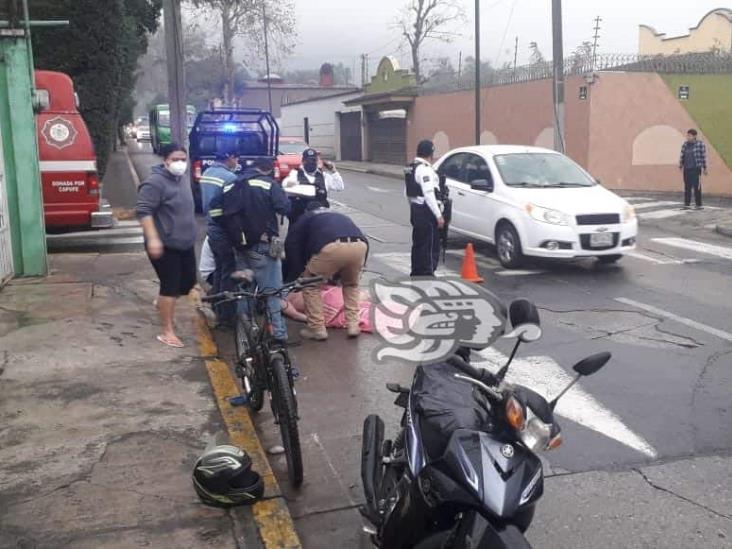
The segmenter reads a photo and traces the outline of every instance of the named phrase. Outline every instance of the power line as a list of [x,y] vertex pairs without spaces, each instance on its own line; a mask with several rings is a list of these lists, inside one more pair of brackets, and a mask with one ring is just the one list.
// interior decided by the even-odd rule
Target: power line
[[518,0],[513,0],[509,16],[504,32],[494,63],[493,65],[497,67],[500,56],[511,24],[514,13]]

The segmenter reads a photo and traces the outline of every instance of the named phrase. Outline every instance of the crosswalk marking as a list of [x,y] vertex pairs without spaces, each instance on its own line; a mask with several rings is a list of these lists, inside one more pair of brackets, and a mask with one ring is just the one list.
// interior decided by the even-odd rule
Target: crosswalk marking
[[670,238],[655,238],[651,240],[660,244],[693,251],[704,254],[716,256],[724,259],[728,259],[732,260],[732,248],[709,244],[703,242],[681,238],[672,237]]
[[710,334],[727,341],[732,342],[732,333],[727,332],[682,316],[666,311],[662,309],[626,298],[615,298],[615,301],[640,309],[644,310],[654,315],[672,320],[700,331]]
[[678,216],[688,212],[687,210],[677,210],[664,209],[662,210],[655,211],[644,213],[639,213],[637,216],[643,220],[654,219],[665,219]]
[[[576,385],[560,399],[556,409],[557,414],[587,428],[613,439],[651,458],[657,457],[657,452],[646,440],[626,426],[621,419],[580,386]],[[537,391],[548,399],[555,397],[572,379],[562,366],[546,355],[515,359],[511,366],[507,377],[508,381],[524,385]],[[484,360],[474,364],[485,368],[495,373],[506,362],[507,356],[491,347],[477,352]]]
[[640,204],[634,206],[636,211],[640,210],[660,207],[671,206],[678,206],[678,202],[662,201],[656,201],[654,202],[647,202]]
[[654,199],[647,197],[639,197],[634,196],[630,197],[623,197],[627,202],[632,203],[637,202],[650,201],[654,200]]
[[695,263],[699,263],[701,260],[693,259],[659,259],[642,253],[637,251],[630,251],[625,253],[626,255],[633,258],[651,262],[652,263],[660,265],[678,265]]
[[497,276],[528,276],[532,275],[543,274],[545,271],[537,270],[522,270],[515,269],[511,270],[508,270],[496,272]]

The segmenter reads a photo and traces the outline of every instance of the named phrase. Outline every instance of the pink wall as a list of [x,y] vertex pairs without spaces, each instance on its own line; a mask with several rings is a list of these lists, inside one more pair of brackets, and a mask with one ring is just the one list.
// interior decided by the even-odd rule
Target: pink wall
[[[601,73],[591,90],[590,146],[589,170],[607,186],[614,189],[666,191],[679,191],[683,188],[677,162],[684,134],[688,129],[697,125],[679,102],[659,75],[648,73]],[[669,157],[663,163],[638,165],[637,158],[634,166],[633,147],[635,140],[643,131],[656,126],[679,130],[678,142],[659,142],[658,147],[663,147],[665,151],[657,151]],[[709,194],[732,195],[729,182],[732,178],[732,173],[715,149],[707,141],[710,176],[704,179],[704,189]]]
[[[481,93],[482,131],[489,131],[496,137],[499,144],[512,144],[535,145],[541,133],[553,125],[552,106],[552,85],[550,79],[511,85],[484,88]],[[408,117],[408,151],[411,155],[420,139],[432,139],[439,130],[448,135],[450,148],[474,145],[474,95],[472,90],[452,93],[417,97]],[[589,101],[579,101],[579,87],[583,82],[581,78],[574,77],[567,80],[567,147],[569,154],[579,162],[585,164],[587,159],[587,140],[589,117]]]
[[[680,191],[682,185],[677,163],[683,136],[687,129],[696,125],[688,113],[673,95],[661,77],[655,74],[640,73],[602,72],[590,86],[581,76],[569,77],[566,83],[566,137],[568,154],[610,188],[622,190],[665,191]],[[551,80],[545,80],[482,89],[482,129],[492,132],[498,143],[535,145],[537,138],[553,124]],[[417,97],[408,115],[407,128],[408,156],[412,156],[419,140],[427,138],[432,139],[441,131],[446,135],[449,148],[474,145],[474,96],[471,90],[452,93]],[[710,176],[704,179],[705,192],[712,194],[732,196],[732,172],[708,141]],[[579,87],[588,85],[589,96],[587,100],[579,100]],[[638,137],[649,130],[644,139]],[[448,152],[438,148],[438,153]]]

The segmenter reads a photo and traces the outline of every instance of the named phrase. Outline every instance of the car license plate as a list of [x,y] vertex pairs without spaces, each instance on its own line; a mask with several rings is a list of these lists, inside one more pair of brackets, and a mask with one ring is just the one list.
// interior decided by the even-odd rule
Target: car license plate
[[613,237],[612,233],[595,233],[590,235],[590,245],[592,248],[596,248],[611,247],[613,244]]

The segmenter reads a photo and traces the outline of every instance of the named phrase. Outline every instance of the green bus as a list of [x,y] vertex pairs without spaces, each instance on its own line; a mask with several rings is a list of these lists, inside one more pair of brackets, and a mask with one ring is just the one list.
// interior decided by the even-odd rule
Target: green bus
[[[152,148],[155,154],[159,154],[162,146],[171,143],[170,113],[168,104],[159,104],[152,108],[149,114],[150,137]],[[193,126],[196,116],[196,109],[191,105],[187,105],[187,128],[189,133]]]

